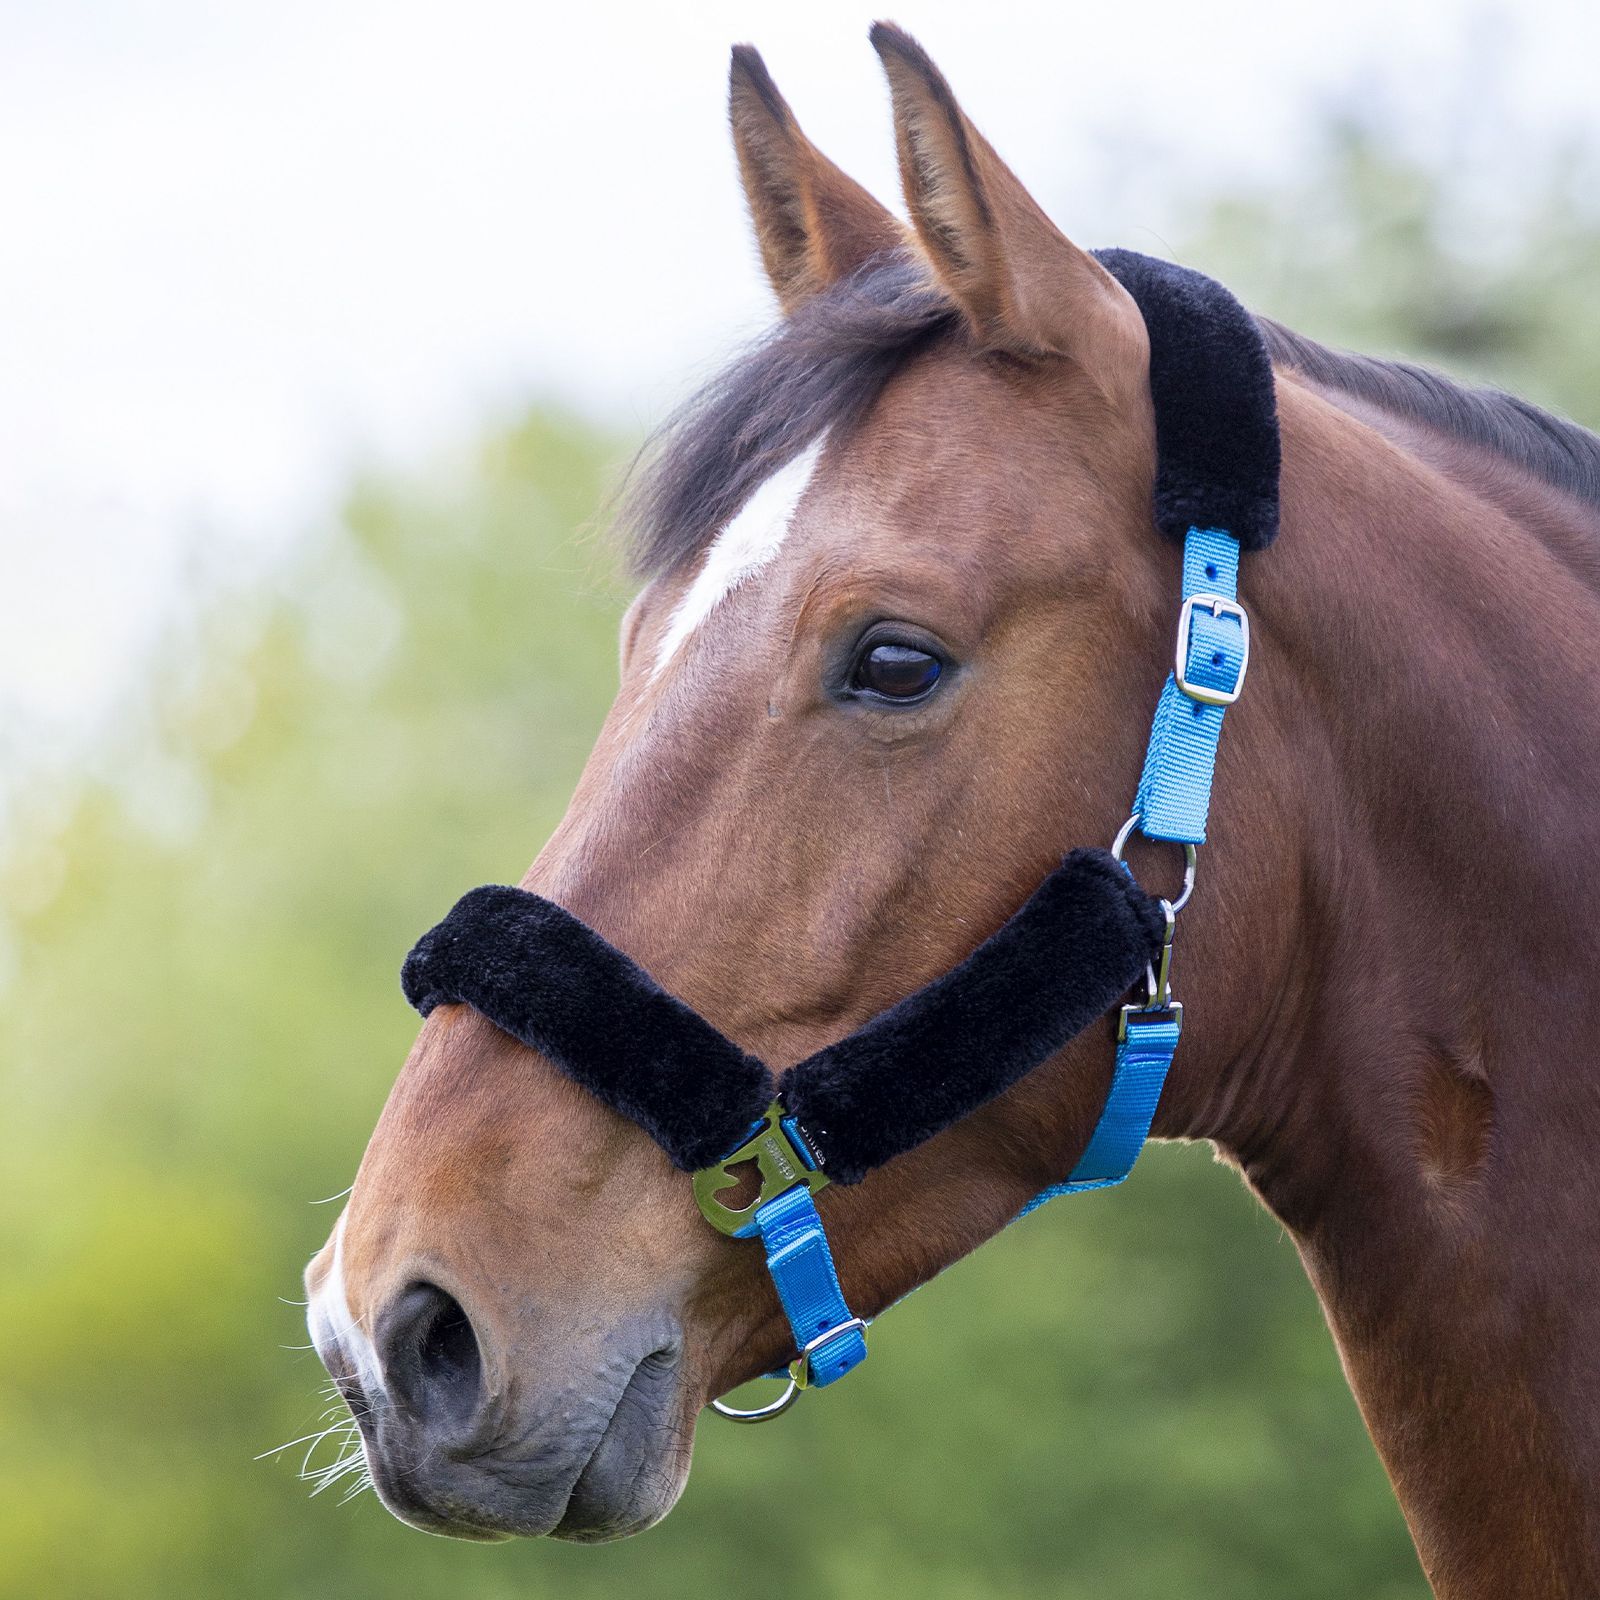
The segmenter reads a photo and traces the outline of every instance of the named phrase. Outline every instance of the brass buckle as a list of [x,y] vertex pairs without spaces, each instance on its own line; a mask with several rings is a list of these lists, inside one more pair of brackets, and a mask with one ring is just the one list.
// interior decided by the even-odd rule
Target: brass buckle
[[[1178,624],[1174,677],[1177,688],[1187,697],[1201,704],[1223,707],[1234,704],[1240,697],[1249,663],[1250,651],[1250,628],[1248,614],[1238,601],[1214,593],[1205,592],[1192,595],[1183,601]],[[1187,675],[1192,636],[1193,613],[1198,606],[1209,610],[1215,619],[1231,615],[1239,620],[1242,636],[1242,653],[1235,682],[1231,690],[1216,689],[1191,682]]]
[[[730,1237],[738,1237],[753,1229],[755,1214],[761,1205],[802,1184],[814,1194],[830,1182],[827,1175],[803,1156],[784,1124],[787,1115],[781,1104],[775,1100],[744,1142],[714,1165],[697,1170],[692,1176],[693,1192],[703,1215],[711,1225]],[[730,1169],[752,1159],[756,1162],[760,1177],[758,1192],[748,1205],[735,1210],[718,1197],[741,1182]]]

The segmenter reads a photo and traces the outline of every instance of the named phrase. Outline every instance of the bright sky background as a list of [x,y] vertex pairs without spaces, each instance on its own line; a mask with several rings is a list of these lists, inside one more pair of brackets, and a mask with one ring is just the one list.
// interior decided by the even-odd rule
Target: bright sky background
[[[75,746],[115,699],[184,592],[185,566],[247,574],[327,514],[352,462],[425,460],[531,395],[563,397],[628,426],[643,426],[767,313],[723,126],[727,45],[754,40],[812,136],[881,195],[895,198],[885,90],[865,33],[873,12],[846,2],[552,5],[540,0],[204,0],[0,0],[0,761],[48,760]],[[1323,107],[1380,97],[1405,137],[1444,161],[1478,159],[1456,139],[1480,96],[1506,134],[1486,183],[1515,186],[1517,141],[1600,134],[1600,11],[1591,0],[1518,0],[1513,8],[1438,0],[1095,4],[906,0],[892,13],[930,47],[979,124],[1079,240],[1161,250],[1186,195],[1291,169]]]

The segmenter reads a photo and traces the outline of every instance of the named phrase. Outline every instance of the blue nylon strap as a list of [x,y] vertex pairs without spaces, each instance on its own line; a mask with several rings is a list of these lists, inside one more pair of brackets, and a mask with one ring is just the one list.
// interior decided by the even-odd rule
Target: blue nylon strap
[[[1159,698],[1146,759],[1133,808],[1140,814],[1140,829],[1147,837],[1196,844],[1204,843],[1215,759],[1225,708],[1190,698],[1179,688],[1175,675],[1169,674]],[[1225,612],[1219,617],[1199,605],[1193,609],[1188,632],[1185,677],[1203,689],[1227,692],[1237,687],[1244,660],[1244,626],[1239,617]],[[1238,541],[1225,531],[1191,529],[1184,544],[1183,599],[1210,593],[1232,601],[1237,596]]]
[[[856,1324],[843,1296],[823,1226],[810,1192],[802,1186],[791,1189],[763,1205],[756,1213],[756,1223],[766,1251],[768,1268],[793,1331],[797,1354],[822,1339],[809,1356],[809,1383],[818,1387],[834,1382],[867,1358],[865,1330]],[[839,1330],[834,1337],[823,1339],[830,1329]]]
[[1168,1012],[1142,1018],[1135,1014],[1127,1018],[1126,1035],[1117,1048],[1113,1082],[1106,1106],[1086,1148],[1067,1181],[1067,1188],[1076,1189],[1107,1187],[1124,1180],[1146,1140],[1181,1032],[1179,1014]]
[[[1181,1031],[1181,1008],[1153,1004],[1147,1011],[1125,1010],[1124,1032],[1118,1044],[1111,1089],[1086,1149],[1066,1180],[1039,1193],[1018,1215],[1026,1215],[1053,1197],[1113,1186],[1126,1178],[1146,1141]],[[1148,837],[1197,845],[1204,842],[1212,781],[1225,707],[1205,703],[1180,689],[1176,673],[1169,675],[1162,690],[1134,806],[1141,831]],[[1246,660],[1246,625],[1240,615],[1196,605],[1188,610],[1183,676],[1192,687],[1224,693],[1238,691]],[[1226,530],[1190,528],[1184,547],[1182,592],[1185,602],[1200,594],[1236,601],[1239,544]]]
[[1136,1013],[1128,1018],[1126,1037],[1118,1044],[1112,1084],[1102,1113],[1089,1142],[1069,1177],[1036,1195],[1018,1215],[1026,1215],[1049,1200],[1064,1195],[1115,1186],[1127,1177],[1147,1138],[1178,1041],[1181,1026],[1176,1013],[1163,1012],[1141,1019]]

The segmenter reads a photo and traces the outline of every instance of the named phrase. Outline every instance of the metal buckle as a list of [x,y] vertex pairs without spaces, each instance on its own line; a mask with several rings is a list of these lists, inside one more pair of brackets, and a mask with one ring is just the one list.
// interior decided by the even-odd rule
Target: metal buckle
[[[828,1184],[829,1178],[801,1147],[798,1129],[793,1135],[786,1123],[791,1122],[780,1102],[775,1101],[741,1144],[718,1162],[692,1174],[693,1193],[705,1219],[721,1232],[732,1237],[748,1236],[755,1226],[755,1214],[759,1207],[800,1184],[814,1193]],[[748,1205],[735,1210],[718,1197],[741,1182],[731,1169],[751,1159],[756,1162],[760,1177],[759,1190]]]
[[860,1331],[865,1341],[869,1324],[861,1317],[852,1317],[826,1331],[807,1343],[796,1359],[789,1364],[789,1378],[800,1391],[812,1386],[811,1363],[815,1352],[839,1337],[853,1331]]
[[[1178,624],[1174,677],[1177,688],[1187,697],[1201,704],[1223,707],[1236,703],[1242,692],[1250,657],[1250,628],[1248,614],[1237,600],[1209,592],[1201,592],[1188,597],[1183,601]],[[1218,689],[1194,683],[1187,676],[1192,636],[1193,614],[1197,607],[1208,609],[1214,617],[1231,616],[1239,620],[1242,637],[1242,654],[1232,690]]]

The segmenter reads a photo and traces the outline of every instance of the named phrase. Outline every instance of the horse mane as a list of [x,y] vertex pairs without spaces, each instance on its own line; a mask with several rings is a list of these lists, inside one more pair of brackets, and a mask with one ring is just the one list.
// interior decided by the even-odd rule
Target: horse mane
[[[806,304],[725,367],[672,414],[644,445],[624,487],[618,519],[630,567],[641,580],[675,572],[698,555],[763,481],[827,432],[842,436],[861,420],[890,380],[917,354],[960,333],[964,323],[957,308],[910,255],[897,253],[878,258]],[[1256,318],[1273,361],[1331,393],[1357,399],[1503,457],[1555,487],[1600,510],[1600,435],[1501,390],[1462,384],[1422,365],[1335,350],[1264,317]]]
[[1593,507],[1600,508],[1600,436],[1582,426],[1498,388],[1463,384],[1421,364],[1332,349],[1264,317],[1256,317],[1274,364],[1295,371],[1315,385],[1361,401],[1507,459],[1535,477]]

